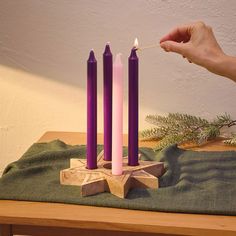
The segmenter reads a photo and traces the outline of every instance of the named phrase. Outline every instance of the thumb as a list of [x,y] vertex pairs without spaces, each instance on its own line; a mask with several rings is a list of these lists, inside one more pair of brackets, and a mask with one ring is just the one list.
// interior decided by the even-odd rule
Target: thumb
[[173,41],[164,41],[166,42],[162,42],[160,45],[165,51],[170,52],[174,52],[179,54],[184,55],[186,51],[186,45],[184,43],[180,43]]

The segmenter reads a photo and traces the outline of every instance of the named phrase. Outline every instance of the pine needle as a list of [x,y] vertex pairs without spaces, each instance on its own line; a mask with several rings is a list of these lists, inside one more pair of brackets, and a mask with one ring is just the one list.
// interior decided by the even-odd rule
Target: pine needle
[[[160,150],[172,144],[183,144],[187,142],[192,142],[198,145],[200,145],[208,141],[208,140],[212,140],[220,136],[220,132],[221,128],[226,127],[230,127],[236,125],[236,120],[232,120],[229,114],[226,113],[218,116],[211,122],[203,118],[191,115],[178,113],[170,113],[166,116],[154,115],[148,115],[145,120],[156,127],[149,128],[139,133],[142,140],[157,140],[159,141],[155,149],[156,150]],[[236,145],[236,135],[235,137],[224,142],[227,144],[232,145]]]

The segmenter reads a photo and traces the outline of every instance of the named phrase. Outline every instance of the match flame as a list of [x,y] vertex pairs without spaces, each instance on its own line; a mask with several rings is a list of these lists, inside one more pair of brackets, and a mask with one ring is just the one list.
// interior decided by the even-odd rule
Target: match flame
[[134,48],[138,48],[138,39],[136,37],[134,43]]

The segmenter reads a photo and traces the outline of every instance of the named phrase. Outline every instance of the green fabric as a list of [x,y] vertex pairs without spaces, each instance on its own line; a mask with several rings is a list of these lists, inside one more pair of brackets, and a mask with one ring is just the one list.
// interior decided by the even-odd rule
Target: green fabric
[[[56,140],[49,143],[41,143],[33,144],[21,159],[13,163],[9,164],[0,180],[0,199],[26,200],[33,201],[55,202],[123,208],[158,211],[175,212],[202,213],[213,214],[236,215],[236,151],[218,152],[200,152],[188,151],[180,149],[175,145],[169,147],[161,152],[155,153],[151,148],[139,148],[142,155],[142,159],[164,161],[167,172],[160,179],[160,188],[156,190],[148,189],[135,189],[130,191],[126,199],[121,199],[109,193],[103,193],[88,197],[80,197],[80,187],[76,186],[66,186],[60,185],[59,178],[59,171],[69,167],[69,158],[82,157],[86,156],[86,146],[82,145],[78,146],[73,146],[67,145],[59,140]],[[98,146],[98,152],[102,151],[102,146]],[[127,148],[125,147],[123,152],[127,153]]]

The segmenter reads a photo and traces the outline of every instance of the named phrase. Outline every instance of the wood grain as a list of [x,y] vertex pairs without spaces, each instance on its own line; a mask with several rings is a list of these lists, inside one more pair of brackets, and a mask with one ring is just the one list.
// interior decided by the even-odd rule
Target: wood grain
[[204,215],[184,214],[140,211],[132,210],[109,208],[73,205],[65,204],[48,203],[15,201],[1,201],[0,208],[0,222],[17,225],[47,226],[96,230],[105,230],[127,232],[155,233],[159,233],[187,235],[235,235],[236,229],[236,217],[224,216]]
[[93,195],[104,192],[109,192],[114,195],[121,198],[125,198],[131,188],[152,188],[156,189],[159,185],[158,179],[164,172],[164,163],[160,162],[148,161],[139,160],[139,166],[128,166],[128,157],[123,158],[123,173],[118,176],[113,175],[111,171],[111,162],[105,161],[104,158],[104,149],[97,155],[97,169],[89,170],[86,166],[86,159],[78,159],[74,158],[70,159],[70,168],[64,169],[60,171],[60,183],[64,185],[70,185],[81,186],[80,191],[80,195],[84,197]]
[[12,232],[12,226],[11,225],[3,224],[1,225],[0,226],[0,235],[3,236],[12,236],[13,235]]
[[25,233],[27,231],[29,235],[38,236],[89,236],[120,236],[125,234],[125,236],[135,236],[139,235],[146,236],[167,236],[166,234],[162,234],[144,233],[140,234],[136,232],[122,232],[118,231],[100,230],[90,230],[74,228],[56,227],[45,227],[41,226],[21,225],[16,225],[13,227],[13,231],[14,235],[16,234],[21,235]]

